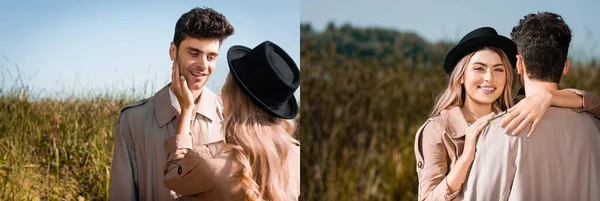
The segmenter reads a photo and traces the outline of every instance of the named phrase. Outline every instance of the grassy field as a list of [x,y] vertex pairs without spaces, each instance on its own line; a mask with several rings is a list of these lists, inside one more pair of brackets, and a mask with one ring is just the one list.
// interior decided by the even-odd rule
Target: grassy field
[[0,200],[107,200],[108,196],[109,173],[112,154],[114,127],[120,109],[132,101],[134,97],[103,95],[87,98],[68,98],[64,99],[48,98],[37,98],[33,100],[26,87],[17,87],[7,91],[0,91]]

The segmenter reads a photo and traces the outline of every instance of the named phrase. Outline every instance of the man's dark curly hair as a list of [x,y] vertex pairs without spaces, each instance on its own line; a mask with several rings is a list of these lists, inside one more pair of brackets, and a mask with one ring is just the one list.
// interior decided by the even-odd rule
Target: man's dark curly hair
[[188,12],[183,14],[176,23],[173,41],[176,47],[178,48],[182,41],[188,37],[199,39],[219,39],[221,43],[225,39],[234,33],[234,28],[227,20],[225,16],[211,8],[200,8],[196,7]]
[[565,23],[560,15],[549,12],[538,12],[538,14],[529,14],[519,21],[519,24],[512,29],[511,36],[513,40],[517,45],[519,55],[523,58],[529,78],[543,81],[559,83],[561,78],[564,65],[567,58],[569,46],[572,35],[569,26]]

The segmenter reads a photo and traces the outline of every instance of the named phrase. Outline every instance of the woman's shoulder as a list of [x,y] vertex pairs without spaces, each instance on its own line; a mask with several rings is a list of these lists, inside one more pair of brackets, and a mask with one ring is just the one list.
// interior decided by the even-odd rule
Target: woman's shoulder
[[449,132],[448,128],[449,124],[449,113],[454,112],[455,108],[448,108],[443,110],[438,114],[426,120],[421,126],[418,130],[416,134],[416,139],[415,143],[418,145],[425,142],[437,142],[441,141],[444,135]]
[[452,106],[445,109],[444,109],[438,114],[434,116],[429,118],[422,126],[429,127],[441,128],[445,129],[448,125],[450,121],[450,118],[457,118],[458,115],[455,113],[460,113],[460,107],[456,106]]
[[435,116],[428,118],[421,126],[419,130],[421,133],[421,131],[424,132],[435,130],[437,131],[445,129],[447,126],[447,115],[445,115],[445,111],[443,110],[441,113]]

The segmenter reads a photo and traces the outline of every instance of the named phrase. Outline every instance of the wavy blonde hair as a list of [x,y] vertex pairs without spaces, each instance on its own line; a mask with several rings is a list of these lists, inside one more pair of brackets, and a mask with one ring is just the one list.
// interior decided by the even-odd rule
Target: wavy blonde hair
[[295,121],[283,119],[269,115],[254,104],[248,98],[241,90],[233,78],[229,73],[223,88],[222,95],[224,105],[226,111],[223,130],[227,144],[234,148],[235,159],[241,164],[242,170],[241,183],[246,199],[250,201],[261,200],[287,200],[288,182],[290,177],[288,168],[286,164],[288,153],[292,145],[292,136],[296,128]]
[[506,82],[502,94],[492,104],[492,110],[497,113],[508,109],[513,106],[513,101],[511,97],[514,77],[513,76],[513,68],[504,52],[500,48],[492,47],[483,47],[463,57],[456,65],[449,78],[447,88],[436,98],[436,102],[429,116],[431,118],[439,115],[442,110],[455,106],[463,107],[466,93],[464,86],[460,82],[464,75],[465,70],[471,58],[476,52],[484,50],[489,50],[497,53],[500,57],[502,62],[505,67]]

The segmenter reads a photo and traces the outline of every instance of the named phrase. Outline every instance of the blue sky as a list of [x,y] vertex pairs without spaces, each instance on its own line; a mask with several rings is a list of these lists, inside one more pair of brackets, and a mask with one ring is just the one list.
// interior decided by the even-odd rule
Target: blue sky
[[226,40],[222,45],[216,68],[207,84],[213,91],[219,91],[227,74],[226,51],[231,45],[244,45],[252,48],[265,40],[269,40],[279,45],[299,64],[300,59],[299,46],[300,1],[242,1],[227,0],[229,1],[129,1],[125,2],[117,1],[57,1],[52,3],[45,1],[7,1],[0,8],[0,28],[0,67],[2,87],[6,90],[15,83],[14,77],[17,73],[17,64],[22,76],[26,76],[25,84],[33,88],[39,96],[52,96],[73,94],[82,95],[136,89],[139,94],[145,88],[146,96],[150,96],[170,81],[171,63],[168,53],[169,45],[173,38],[175,23],[182,14],[195,7],[210,7],[225,15],[235,29],[235,34]]
[[301,0],[301,21],[311,23],[316,30],[322,30],[328,22],[332,21],[339,25],[346,23],[361,27],[383,27],[406,31],[415,32],[429,41],[449,40],[458,42],[460,38],[470,31],[483,26],[492,26],[502,35],[510,37],[510,31],[526,14],[541,11],[550,11],[561,15],[571,28],[573,33],[570,55],[571,59],[587,59],[593,56],[600,57],[600,26],[596,20],[600,20],[600,1],[588,0],[529,0],[525,1],[511,0],[484,1],[466,0],[432,0],[414,1],[392,0],[346,1],[336,0]]

